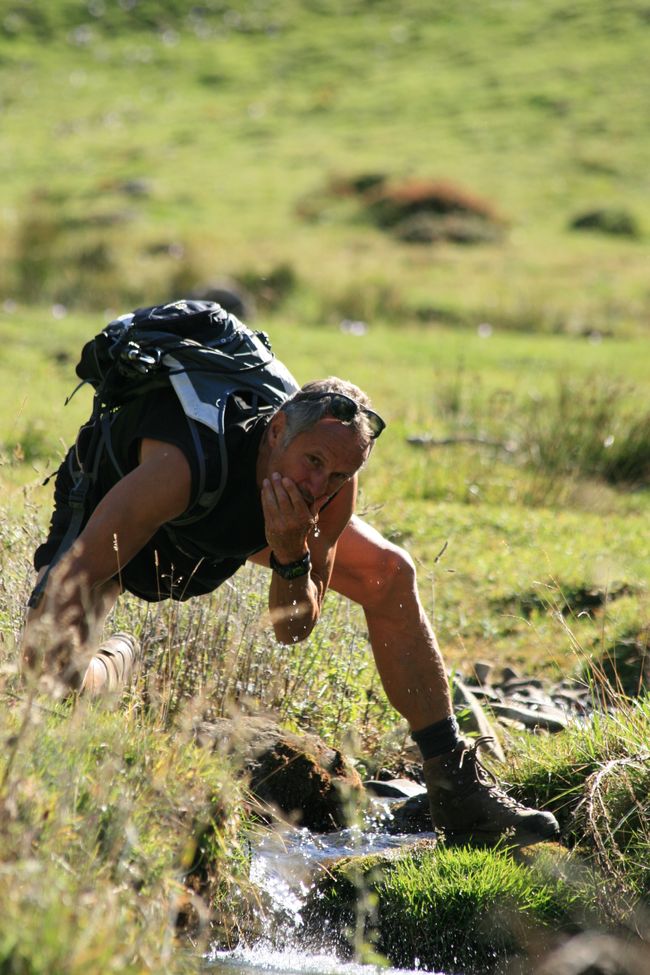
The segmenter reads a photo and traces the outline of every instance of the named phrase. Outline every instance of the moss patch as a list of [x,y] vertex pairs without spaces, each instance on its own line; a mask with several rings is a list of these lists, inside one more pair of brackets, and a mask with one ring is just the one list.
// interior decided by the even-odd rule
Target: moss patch
[[359,933],[395,966],[408,967],[420,966],[448,972],[497,972],[512,954],[524,953],[533,931],[566,928],[591,912],[595,897],[595,884],[590,873],[579,867],[566,849],[549,843],[526,856],[513,856],[510,850],[483,850],[472,848],[420,847],[414,852],[391,858],[373,857],[342,860],[320,881],[312,895],[307,914],[311,928],[322,928],[323,924],[344,930],[348,945],[358,947]]

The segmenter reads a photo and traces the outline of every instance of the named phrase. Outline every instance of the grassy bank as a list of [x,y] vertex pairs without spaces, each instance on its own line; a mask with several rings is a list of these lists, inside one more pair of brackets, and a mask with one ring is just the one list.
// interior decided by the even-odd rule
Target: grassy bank
[[564,938],[581,930],[611,930],[621,936],[621,953],[628,942],[650,951],[646,910],[650,889],[650,832],[648,828],[648,790],[650,783],[650,753],[647,746],[650,718],[648,704],[622,705],[618,714],[546,739],[529,738],[515,747],[515,763],[506,773],[518,799],[554,810],[561,824],[563,846],[548,844],[522,850],[504,845],[499,849],[424,845],[416,851],[345,859],[323,872],[311,894],[305,914],[308,930],[317,945],[323,931],[349,953],[386,956],[394,967],[421,967],[437,971],[471,973],[530,971]]
[[[244,918],[242,894],[246,887],[248,863],[242,844],[240,794],[224,760],[197,746],[181,728],[163,728],[160,712],[146,706],[142,694],[134,694],[119,713],[99,707],[56,705],[30,700],[24,692],[13,693],[4,682],[2,732],[5,747],[0,788],[2,863],[0,882],[5,907],[0,940],[0,964],[5,972],[56,973],[161,971],[173,973],[199,971],[198,948],[206,943],[210,916],[225,942],[237,939],[237,926]],[[177,930],[189,927],[192,937],[184,946],[176,941]]]

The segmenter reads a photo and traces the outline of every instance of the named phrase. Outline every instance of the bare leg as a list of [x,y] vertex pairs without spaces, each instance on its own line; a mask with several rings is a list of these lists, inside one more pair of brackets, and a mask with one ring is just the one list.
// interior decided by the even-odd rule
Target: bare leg
[[[331,587],[363,607],[377,667],[390,702],[408,720],[412,731],[418,731],[442,721],[453,714],[445,668],[433,631],[420,602],[413,562],[405,551],[389,542],[362,520],[354,517],[345,529],[338,542]],[[422,762],[433,824],[451,834],[493,840],[506,833],[526,843],[555,837],[559,828],[553,815],[523,806],[513,801],[483,769],[478,759],[478,746],[459,739],[449,752],[436,752]],[[267,553],[261,553],[255,560],[263,564]]]
[[[406,552],[390,543],[369,526],[355,516],[339,538],[331,587],[364,607],[376,663],[389,700],[416,732],[453,714],[443,661],[433,632],[420,603],[413,564]],[[525,843],[552,838],[560,831],[554,815],[517,804],[482,769],[478,760],[478,743],[471,747],[461,739],[451,751],[424,759],[423,768],[433,824],[453,834],[494,839],[507,832]]]
[[417,731],[453,714],[444,663],[432,628],[425,614],[419,597],[414,563],[406,552],[385,539],[373,527],[354,516],[338,541],[335,564],[330,585],[333,589],[362,606],[366,617],[372,649],[383,685],[390,702],[407,720],[412,730]]

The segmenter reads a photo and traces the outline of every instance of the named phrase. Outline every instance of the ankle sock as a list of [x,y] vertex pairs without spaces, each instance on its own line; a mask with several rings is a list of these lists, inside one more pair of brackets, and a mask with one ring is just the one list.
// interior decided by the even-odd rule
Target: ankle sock
[[420,750],[423,760],[434,758],[452,751],[459,742],[459,728],[456,718],[452,715],[410,734]]

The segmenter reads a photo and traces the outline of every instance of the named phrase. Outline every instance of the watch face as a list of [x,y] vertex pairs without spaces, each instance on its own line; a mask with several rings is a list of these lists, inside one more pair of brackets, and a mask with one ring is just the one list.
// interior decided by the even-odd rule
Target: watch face
[[300,577],[308,573],[309,571],[309,564],[301,564],[299,565],[292,566],[285,570],[284,577],[288,579],[292,579]]

